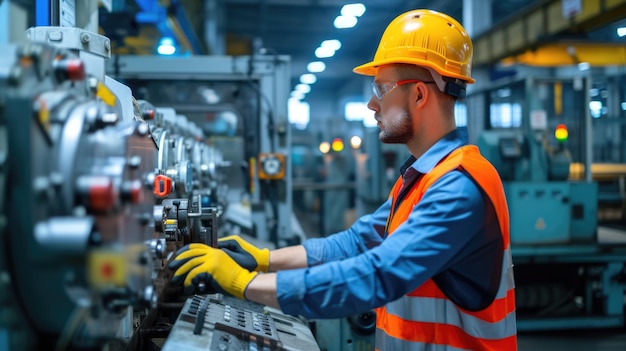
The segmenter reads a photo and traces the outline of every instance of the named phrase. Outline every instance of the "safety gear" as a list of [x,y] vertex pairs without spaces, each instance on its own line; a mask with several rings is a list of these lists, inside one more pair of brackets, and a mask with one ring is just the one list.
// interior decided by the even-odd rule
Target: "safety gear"
[[396,63],[414,64],[420,66],[432,68],[444,77],[456,78],[468,83],[476,82],[471,77],[471,66],[473,47],[470,37],[461,24],[449,16],[435,11],[421,9],[407,12],[395,18],[387,27],[383,34],[376,52],[373,61],[359,66],[353,69],[355,73],[374,77],[381,65]]
[[218,247],[222,249],[234,260],[241,266],[251,271],[265,272],[269,272],[269,249],[265,248],[261,249],[249,243],[236,234],[218,239]]
[[377,82],[375,81],[371,83],[373,93],[379,101],[386,94],[396,87],[405,84],[422,82],[426,84],[431,84],[436,82],[432,81],[425,81],[414,79],[410,79],[406,80],[403,80],[395,82]]
[[[393,231],[406,222],[413,208],[420,200],[430,186],[451,170],[462,169],[474,179],[487,196],[495,209],[502,238],[504,255],[501,268],[499,288],[493,301],[485,308],[478,311],[469,311],[456,304],[438,285],[434,279],[430,279],[410,293],[376,310],[377,317],[376,348],[380,350],[421,350],[432,344],[445,345],[455,349],[488,350],[517,350],[514,283],[510,245],[508,210],[502,184],[495,168],[481,156],[476,146],[470,145],[455,150],[433,169],[418,180],[395,210],[389,225],[389,235],[393,235]],[[397,199],[402,185],[401,176],[392,189],[390,195]]]
[[175,271],[172,281],[173,286],[183,283],[185,294],[210,292],[208,288],[212,288],[217,292],[229,294],[241,299],[245,299],[244,292],[250,282],[259,272],[251,272],[246,269],[241,267],[227,254],[222,250],[202,244],[194,243],[185,246],[177,251],[175,259],[169,264],[169,268]]

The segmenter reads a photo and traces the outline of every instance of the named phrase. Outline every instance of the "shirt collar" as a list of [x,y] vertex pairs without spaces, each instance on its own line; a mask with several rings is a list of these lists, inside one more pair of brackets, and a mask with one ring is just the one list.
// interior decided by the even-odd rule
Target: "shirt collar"
[[426,174],[431,170],[447,155],[454,150],[460,147],[468,144],[468,136],[466,127],[459,127],[446,135],[429,148],[426,152],[417,159],[413,156],[409,157],[402,166],[400,171],[403,176],[410,167],[422,174]]

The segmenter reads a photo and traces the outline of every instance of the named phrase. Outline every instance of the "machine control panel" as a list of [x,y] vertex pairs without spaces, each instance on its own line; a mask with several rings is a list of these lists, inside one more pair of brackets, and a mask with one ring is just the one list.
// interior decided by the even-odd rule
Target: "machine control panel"
[[195,295],[187,300],[164,346],[163,351],[196,350],[206,350],[237,351],[241,350],[268,351],[278,350],[293,351],[299,350],[308,351],[316,351],[320,350],[308,326],[300,319],[283,314],[277,310],[250,302],[240,300],[220,294],[203,295]]

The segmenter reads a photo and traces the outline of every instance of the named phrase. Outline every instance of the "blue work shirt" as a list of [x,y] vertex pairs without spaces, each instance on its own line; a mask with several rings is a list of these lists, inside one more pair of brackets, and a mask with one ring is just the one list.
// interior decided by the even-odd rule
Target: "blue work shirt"
[[[421,200],[413,209],[407,221],[401,225],[389,236],[385,236],[385,227],[392,205],[392,199],[388,199],[373,213],[360,218],[348,229],[325,238],[313,238],[304,242],[309,268],[277,271],[277,299],[284,313],[312,318],[331,318],[344,317],[379,307],[412,291],[432,277],[439,286],[455,302],[468,309],[481,309],[490,303],[498,287],[489,286],[490,277],[498,275],[503,248],[495,211],[481,189],[464,171],[455,170],[446,174],[429,187]],[[468,143],[465,131],[457,129],[451,132],[436,143],[418,159],[410,158],[403,175],[403,181],[411,185],[414,178],[429,172],[441,160],[452,151]]]

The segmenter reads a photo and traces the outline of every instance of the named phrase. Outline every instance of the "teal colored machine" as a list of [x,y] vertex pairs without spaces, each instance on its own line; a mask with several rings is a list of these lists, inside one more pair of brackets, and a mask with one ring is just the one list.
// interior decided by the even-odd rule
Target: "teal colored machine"
[[[572,84],[529,80],[505,102],[522,105],[530,110],[524,112],[519,128],[485,130],[479,135],[477,143],[482,153],[497,169],[503,182],[510,215],[511,241],[516,287],[517,326],[519,331],[558,329],[562,330],[624,327],[624,301],[626,289],[626,233],[622,242],[603,240],[604,229],[598,225],[598,184],[592,181],[575,181],[568,178],[572,156],[566,145],[573,145],[572,149],[578,152],[575,162],[581,162],[581,150],[590,153],[587,129],[591,128],[584,113],[587,109],[585,96],[575,96],[585,90],[572,88]],[[553,85],[562,84],[563,93],[572,95],[563,108],[567,112],[560,115],[555,112],[552,120],[547,116],[557,109],[551,104],[557,99],[552,95]],[[556,125],[568,120],[576,137],[568,142],[566,130],[560,130],[552,136]]]
[[478,143],[481,152],[495,167],[503,180],[509,208],[511,227],[511,244],[534,245],[596,242],[597,237],[597,205],[598,187],[596,183],[583,181],[568,181],[571,158],[569,152],[562,144],[555,148],[549,148],[547,141],[547,130],[532,130],[531,137],[519,130],[502,130],[500,131],[486,131],[482,133]]

